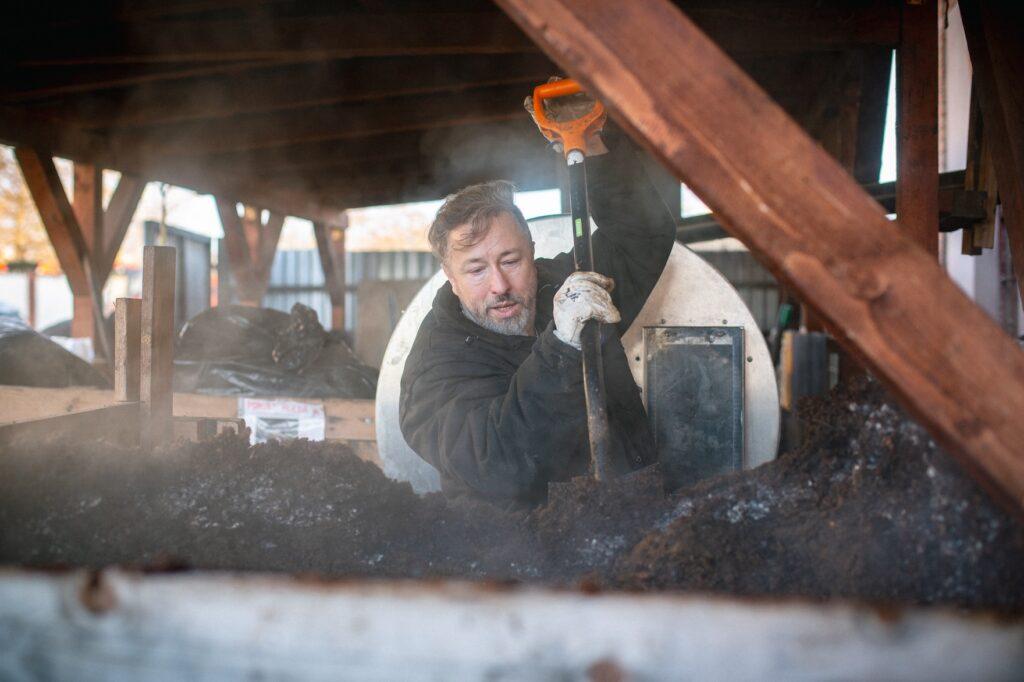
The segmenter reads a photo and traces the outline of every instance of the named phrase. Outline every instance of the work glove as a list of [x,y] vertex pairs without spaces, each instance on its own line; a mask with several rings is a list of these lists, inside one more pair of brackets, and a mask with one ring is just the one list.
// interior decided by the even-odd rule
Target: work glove
[[610,324],[618,323],[621,319],[619,312],[612,302],[610,293],[614,287],[614,280],[595,272],[582,272],[578,271],[569,276],[555,295],[553,317],[555,326],[554,335],[565,343],[577,349],[581,349],[580,336],[585,322],[591,319]]
[[[591,110],[595,104],[595,100],[584,91],[576,94],[544,101],[545,113],[551,120],[559,122],[579,118]],[[587,149],[585,151],[586,156],[596,156],[609,152],[599,134],[595,134],[586,140]],[[533,96],[529,95],[524,100],[524,107],[536,126],[537,120],[533,105]],[[556,141],[550,143],[552,148],[561,155],[564,151],[561,144]],[[563,79],[558,76],[553,76],[548,79],[549,83]]]

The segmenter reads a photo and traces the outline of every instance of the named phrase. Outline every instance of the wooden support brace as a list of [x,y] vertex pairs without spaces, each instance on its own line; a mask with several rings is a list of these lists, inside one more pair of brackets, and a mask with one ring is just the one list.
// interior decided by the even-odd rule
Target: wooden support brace
[[143,258],[143,292],[141,318],[140,388],[141,408],[140,416],[141,444],[148,448],[163,444],[172,436],[174,316],[176,249],[172,247],[145,246]]
[[121,181],[126,191],[116,193],[111,203],[114,221],[110,224],[102,207],[102,169],[92,165],[76,164],[74,170],[73,203],[69,201],[51,157],[32,148],[18,147],[16,155],[25,180],[72,291],[73,301],[72,336],[92,338],[98,355],[110,358],[110,345],[103,319],[102,291],[144,185],[138,180]]
[[217,206],[223,227],[225,244],[230,264],[230,271],[235,284],[239,303],[243,305],[259,307],[268,286],[271,268],[285,218],[282,214],[270,211],[265,223],[261,217],[262,211],[255,207],[245,205],[242,216],[237,215],[236,203],[217,198]]
[[114,378],[115,399],[119,402],[139,401],[140,396],[141,321],[142,317],[142,299],[118,298],[115,303]]
[[628,3],[615,0],[497,0],[562,68],[602,101],[623,128],[656,155],[707,203],[729,232],[740,239],[786,285],[817,310],[845,347],[857,354],[958,460],[996,496],[1020,513],[1024,505],[1024,353],[947,276],[930,252],[924,250],[897,224],[890,223],[881,207],[720,49],[668,0]]
[[346,225],[328,225],[317,221],[313,226],[326,287],[331,301],[332,311],[331,330],[344,331],[345,323],[346,272],[345,267],[345,233]]
[[97,270],[107,278],[112,269],[117,255],[146,186],[146,182],[136,177],[122,174],[117,186],[109,202],[103,218],[103,247],[97,253]]
[[985,136],[989,141],[1002,209],[1002,218],[1007,235],[1019,292],[1024,299],[1024,99],[1019,75],[1024,72],[1024,5],[1018,2],[987,0],[961,0],[960,5],[973,71],[974,85],[978,93]]
[[922,0],[916,3],[902,0],[901,40],[897,52],[897,186],[896,209],[900,225],[927,251],[938,257],[938,225],[935,217],[938,211],[938,17],[936,0]]

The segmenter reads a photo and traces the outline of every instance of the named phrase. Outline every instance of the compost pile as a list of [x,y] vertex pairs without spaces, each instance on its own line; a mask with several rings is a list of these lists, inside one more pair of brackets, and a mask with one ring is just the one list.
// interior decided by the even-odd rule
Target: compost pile
[[707,480],[674,496],[674,510],[659,522],[660,526],[618,561],[615,582],[620,587],[648,589],[667,588],[716,591],[748,595],[801,595],[819,598],[848,597],[927,604],[939,603],[1010,610],[1024,609],[1024,530],[980,489],[922,428],[895,406],[877,382],[864,378],[825,399],[805,400],[800,413],[810,432],[802,448],[754,470]]
[[504,512],[485,504],[447,501],[438,495],[416,496],[407,484],[389,481],[375,465],[359,460],[345,445],[300,441],[249,446],[242,438],[229,436],[148,453],[100,444],[5,453],[0,462],[0,562],[33,565],[169,567],[307,572],[330,576],[459,577],[590,584],[607,588],[707,590],[752,595],[846,596],[907,603],[940,603],[1018,611],[1024,607],[1024,530],[990,501],[928,437],[887,400],[877,383],[866,381],[802,408],[812,432],[802,449],[755,470],[712,479],[665,498],[647,472],[636,480],[600,487],[584,480],[568,484],[543,507],[531,512]]
[[315,310],[296,302],[288,314],[271,309],[231,305],[208,309],[191,319],[181,330],[175,353],[175,387],[177,391],[215,394],[368,399],[375,396],[377,372],[359,361],[339,333],[326,331],[320,323]]

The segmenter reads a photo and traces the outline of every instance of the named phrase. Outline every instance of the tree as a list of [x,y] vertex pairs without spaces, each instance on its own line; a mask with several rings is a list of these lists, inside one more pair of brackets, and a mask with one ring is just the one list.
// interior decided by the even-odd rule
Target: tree
[[60,268],[31,196],[25,184],[12,149],[8,147],[0,147],[0,261],[6,263],[30,261],[38,263],[43,272],[57,272]]

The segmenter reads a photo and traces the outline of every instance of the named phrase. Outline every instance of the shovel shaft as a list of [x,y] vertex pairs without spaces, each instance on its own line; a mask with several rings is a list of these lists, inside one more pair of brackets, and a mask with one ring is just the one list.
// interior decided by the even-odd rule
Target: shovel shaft
[[[609,437],[607,407],[603,373],[600,323],[591,320],[586,322],[581,333],[581,344],[589,442],[591,458],[591,467],[594,478],[602,482],[609,477]],[[572,222],[574,234],[574,263],[577,271],[594,271],[587,189],[585,157],[580,151],[567,155],[568,164]]]

